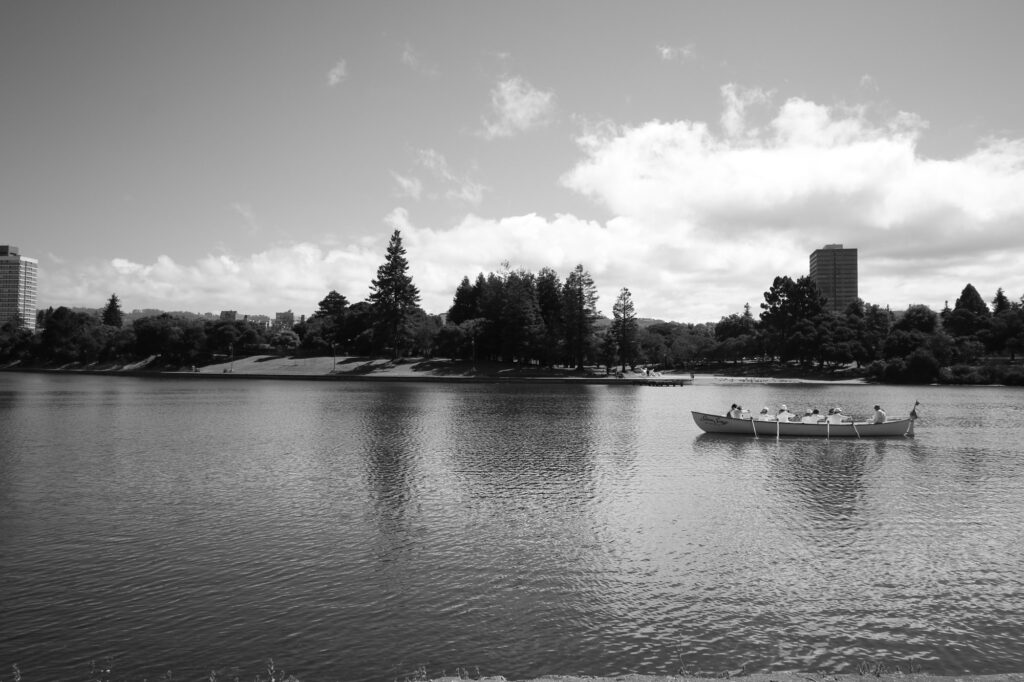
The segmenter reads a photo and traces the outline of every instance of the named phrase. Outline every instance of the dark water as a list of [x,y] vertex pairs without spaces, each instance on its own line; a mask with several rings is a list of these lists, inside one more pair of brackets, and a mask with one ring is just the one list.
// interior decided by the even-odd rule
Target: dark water
[[[115,674],[194,680],[216,671],[250,680],[266,661],[308,680],[391,680],[463,670],[520,679],[542,675],[803,670],[855,673],[864,662],[948,674],[1024,671],[1024,394],[1017,390],[737,384],[666,388],[614,386],[528,386],[166,380],[0,374],[0,678],[18,664],[24,680],[86,679],[90,660],[114,656]],[[849,414],[881,401],[893,416],[906,413],[916,398],[923,402],[916,438],[873,441],[761,440],[700,435],[688,410],[723,411],[729,405],[843,406]]]

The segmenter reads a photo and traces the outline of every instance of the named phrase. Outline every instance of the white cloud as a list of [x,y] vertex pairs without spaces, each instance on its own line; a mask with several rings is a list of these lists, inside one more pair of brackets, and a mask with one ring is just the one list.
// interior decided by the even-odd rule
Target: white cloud
[[414,177],[408,177],[392,172],[392,175],[399,187],[400,194],[414,199],[419,200],[423,191],[423,185],[421,179]]
[[[864,107],[829,107],[796,97],[784,102],[764,126],[751,129],[745,121],[746,104],[766,99],[759,90],[754,97],[727,86],[723,90],[723,134],[717,137],[704,122],[649,122],[638,126],[585,132],[578,141],[586,157],[562,178],[565,186],[591,197],[623,220],[636,222],[644,240],[667,247],[680,246],[675,239],[702,247],[696,258],[676,263],[675,267],[703,273],[708,285],[694,288],[690,301],[706,296],[722,299],[720,272],[726,270],[756,308],[774,274],[806,275],[808,253],[827,243],[842,243],[860,249],[861,295],[868,301],[899,306],[918,301],[937,306],[957,294],[969,280],[982,290],[1024,291],[1023,255],[1006,258],[1003,254],[1024,254],[1024,234],[1017,229],[1024,219],[1024,140],[984,140],[976,152],[955,160],[926,159],[918,153],[917,142],[928,125],[917,116],[903,112],[874,124]],[[653,250],[648,254],[652,270],[671,270],[674,266]],[[978,263],[998,263],[1005,267],[977,268]],[[973,277],[966,264],[975,264]]]
[[356,244],[342,249],[325,250],[313,244],[297,243],[243,256],[228,254],[208,254],[192,264],[179,263],[163,254],[152,263],[139,263],[123,258],[54,271],[41,270],[40,277],[47,298],[56,305],[99,306],[115,291],[126,310],[150,308],[207,312],[232,309],[249,314],[271,314],[289,309],[312,312],[323,295],[332,289],[345,293],[353,301],[367,296],[369,283],[383,259],[385,243],[378,249]]
[[738,138],[746,134],[756,135],[759,131],[756,129],[748,131],[746,111],[749,106],[756,104],[769,102],[771,93],[758,88],[742,88],[732,83],[722,86],[721,91],[723,99],[723,113],[720,120],[723,131],[731,138]]
[[327,75],[327,82],[330,87],[334,87],[339,85],[348,79],[348,69],[346,61],[347,60],[341,59],[331,68]]
[[403,48],[401,58],[401,62],[413,70],[430,77],[435,77],[439,75],[438,67],[430,64],[427,64],[415,48],[407,42]]
[[696,57],[696,49],[693,44],[689,44],[682,46],[674,46],[661,44],[656,47],[657,52],[662,60],[667,61],[687,61]]
[[[827,106],[796,97],[770,108],[761,91],[723,88],[722,116],[736,125],[683,120],[620,126],[607,122],[588,127],[579,135],[580,159],[562,178],[564,186],[606,207],[613,217],[602,223],[570,215],[466,216],[450,226],[420,227],[404,207],[391,211],[377,236],[330,248],[308,243],[284,245],[252,254],[211,254],[187,264],[162,256],[149,264],[123,259],[73,268],[40,268],[44,304],[99,306],[115,291],[126,308],[188,309],[201,312],[227,309],[266,314],[288,309],[309,314],[326,292],[334,288],[353,301],[362,300],[384,255],[391,228],[401,229],[412,273],[428,312],[446,311],[461,277],[499,270],[503,261],[532,270],[553,266],[563,278],[579,262],[593,275],[601,297],[599,307],[607,314],[620,287],[630,287],[639,315],[694,322],[715,321],[750,304],[756,314],[774,275],[806,275],[810,251],[832,242],[860,249],[861,297],[871,302],[898,308],[921,302],[938,309],[970,282],[988,299],[1001,287],[1015,300],[1024,288],[1024,140],[996,138],[981,141],[973,153],[950,159],[924,158],[917,146],[928,125],[918,116],[904,112],[876,121],[866,107]],[[423,149],[414,162],[426,180],[440,183],[439,197],[466,191],[465,201],[472,201],[475,189],[437,150]],[[428,190],[418,179],[392,174],[408,197]]]
[[544,124],[552,113],[554,101],[554,93],[538,90],[519,76],[500,81],[490,94],[493,111],[492,117],[484,120],[483,136],[488,139],[511,136],[520,132],[524,132]]
[[444,155],[433,149],[423,149],[418,152],[416,164],[429,171],[432,177],[446,187],[443,195],[449,199],[473,205],[479,205],[487,188],[483,185],[467,176],[457,174],[451,170],[448,162]]
[[242,202],[235,202],[230,205],[231,210],[241,217],[249,233],[253,234],[259,231],[260,227],[254,211],[250,205]]

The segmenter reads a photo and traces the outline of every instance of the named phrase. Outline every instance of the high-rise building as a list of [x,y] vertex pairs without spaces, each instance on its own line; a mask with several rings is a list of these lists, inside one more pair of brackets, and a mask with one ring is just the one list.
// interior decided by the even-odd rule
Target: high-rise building
[[809,275],[826,299],[826,309],[834,313],[842,313],[852,301],[858,298],[858,279],[857,248],[844,248],[842,244],[830,244],[811,252],[810,257]]
[[37,280],[38,260],[21,256],[17,246],[0,245],[0,327],[18,315],[21,319],[23,326],[34,331],[36,327],[37,293]]
[[284,312],[279,312],[275,314],[274,328],[281,328],[290,330],[295,325],[294,314],[291,310]]

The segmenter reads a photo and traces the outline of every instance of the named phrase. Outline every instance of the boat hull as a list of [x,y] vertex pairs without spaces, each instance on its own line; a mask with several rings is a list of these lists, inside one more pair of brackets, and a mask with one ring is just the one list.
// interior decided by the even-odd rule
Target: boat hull
[[811,424],[791,422],[762,421],[750,419],[740,419],[692,411],[693,418],[697,426],[707,433],[740,435],[751,437],[813,437],[820,438],[843,437],[859,438],[866,437],[893,437],[914,436],[913,428],[914,420],[908,418],[893,420],[878,424],[873,423]]

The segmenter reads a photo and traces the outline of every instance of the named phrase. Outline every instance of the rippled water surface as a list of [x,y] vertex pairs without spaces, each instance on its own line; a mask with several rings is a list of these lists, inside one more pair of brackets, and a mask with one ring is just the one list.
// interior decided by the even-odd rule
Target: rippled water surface
[[[808,670],[855,672],[865,661],[946,674],[1024,671],[1024,394],[1013,389],[733,384],[684,387],[393,384],[77,377],[0,373],[0,670],[17,663],[25,680],[84,679],[91,660],[111,656],[123,675],[201,679],[213,669],[251,679],[267,658],[305,680],[392,680],[459,669],[520,679],[541,675]],[[881,401],[893,416],[906,414],[916,398],[923,402],[916,438],[857,441],[712,437],[698,432],[688,410],[723,412],[728,405],[843,406],[849,414]]]

